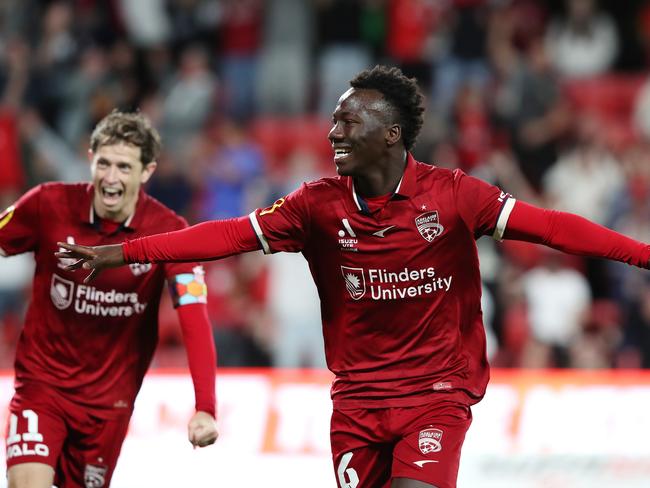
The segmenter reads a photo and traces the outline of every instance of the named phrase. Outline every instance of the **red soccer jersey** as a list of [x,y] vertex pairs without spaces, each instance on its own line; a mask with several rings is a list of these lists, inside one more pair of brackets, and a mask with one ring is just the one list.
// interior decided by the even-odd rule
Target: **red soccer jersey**
[[329,368],[337,375],[331,393],[336,407],[419,405],[431,400],[431,394],[443,392],[465,402],[476,403],[484,394],[489,375],[480,302],[481,284],[475,239],[488,233],[501,240],[514,200],[498,188],[461,172],[438,168],[417,162],[409,155],[406,170],[395,193],[385,206],[370,213],[349,177],[326,178],[303,186],[271,206],[251,213],[250,218],[266,253],[282,251],[302,252],[308,262],[320,296],[326,355]]
[[65,260],[54,257],[57,241],[91,245],[116,244],[125,239],[184,228],[187,222],[141,190],[134,215],[115,231],[108,234],[101,229],[92,207],[93,187],[88,184],[49,183],[36,187],[26,194],[0,218],[0,253],[8,255],[34,251],[36,266],[32,295],[24,327],[17,346],[15,368],[17,388],[25,382],[39,382],[54,386],[77,402],[94,409],[98,415],[111,416],[130,411],[152,357],[157,340],[158,305],[165,279],[175,277],[174,281],[199,271],[193,263],[165,264],[134,264],[104,272],[90,284],[82,284],[86,273],[65,271]]

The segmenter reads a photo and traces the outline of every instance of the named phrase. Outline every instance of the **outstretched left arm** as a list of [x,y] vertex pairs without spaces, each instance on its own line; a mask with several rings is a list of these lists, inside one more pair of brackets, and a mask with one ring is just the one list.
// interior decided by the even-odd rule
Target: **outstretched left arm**
[[504,235],[505,239],[521,240],[545,245],[568,253],[586,256],[605,258],[648,269],[650,265],[650,245],[640,242],[574,214],[536,207],[521,201],[516,201],[508,219]]

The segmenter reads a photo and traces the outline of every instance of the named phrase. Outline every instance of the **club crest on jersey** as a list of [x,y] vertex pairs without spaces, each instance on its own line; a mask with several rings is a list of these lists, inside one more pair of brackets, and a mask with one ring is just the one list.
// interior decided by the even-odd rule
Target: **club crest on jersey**
[[150,263],[133,263],[128,265],[130,266],[129,267],[134,276],[139,276],[151,270],[152,268],[152,264]]
[[358,300],[365,295],[366,289],[364,273],[362,268],[356,268],[341,266],[342,273],[345,283],[347,291],[354,300]]
[[74,291],[74,284],[73,282],[62,278],[55,274],[52,275],[50,294],[51,299],[55,307],[60,310],[63,310],[69,307],[72,302]]
[[423,454],[427,454],[441,451],[442,449],[441,440],[443,435],[443,431],[439,429],[435,428],[428,428],[420,431],[418,439],[419,449]]
[[96,465],[86,464],[84,472],[84,482],[86,488],[101,488],[105,486],[105,480],[108,469],[107,466],[100,465]]
[[438,211],[430,211],[422,214],[415,218],[415,223],[420,234],[426,241],[431,242],[444,231],[444,227],[439,222]]

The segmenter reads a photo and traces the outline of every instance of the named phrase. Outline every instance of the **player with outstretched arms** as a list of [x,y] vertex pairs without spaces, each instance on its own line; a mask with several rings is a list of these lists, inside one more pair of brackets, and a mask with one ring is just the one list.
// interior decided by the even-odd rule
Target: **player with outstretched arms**
[[183,219],[144,192],[141,187],[153,174],[160,145],[159,135],[142,114],[113,112],[98,123],[90,139],[91,183],[45,183],[29,191],[0,215],[0,252],[3,256],[33,251],[36,263],[31,301],[15,355],[15,396],[11,399],[6,444],[9,488],[50,488],[54,482],[59,488],[108,487],[126,434],[135,399],[156,347],[158,311],[162,290],[167,280],[181,325],[195,391],[196,411],[188,423],[188,439],[196,446],[212,445],[218,436],[215,423],[215,351],[205,303],[207,294],[202,269],[197,263],[135,264],[108,273],[90,284],[83,284],[81,277],[67,269],[71,261],[53,256],[59,241],[97,245],[112,244],[158,232],[178,230],[188,226]]
[[471,422],[471,406],[482,399],[490,376],[480,302],[481,288],[476,241],[482,235],[540,243],[571,253],[608,258],[647,268],[650,247],[571,214],[541,209],[519,201],[498,188],[463,173],[417,162],[410,153],[422,124],[422,97],[414,80],[405,77],[398,69],[379,66],[359,73],[337,103],[329,134],[338,176],[308,183],[269,206],[237,219],[205,222],[181,231],[131,240],[122,244],[92,248],[67,244],[59,256],[79,260],[69,267],[90,269],[89,283],[104,269],[131,263],[217,259],[252,250],[301,252],[307,260],[320,297],[327,363],[336,376],[332,386],[331,447],[338,488],[455,488],[462,444]]

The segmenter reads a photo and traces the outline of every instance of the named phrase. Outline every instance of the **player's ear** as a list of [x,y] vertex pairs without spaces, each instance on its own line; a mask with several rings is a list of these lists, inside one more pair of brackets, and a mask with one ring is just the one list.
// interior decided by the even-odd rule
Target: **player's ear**
[[141,184],[143,184],[147,182],[155,171],[157,167],[157,163],[154,161],[145,164],[140,179]]
[[92,149],[88,149],[87,153],[88,157],[88,160],[91,165],[94,157],[94,151],[93,153]]
[[398,124],[394,124],[389,127],[386,133],[385,139],[386,143],[389,147],[394,145],[400,140],[401,136],[401,128]]

